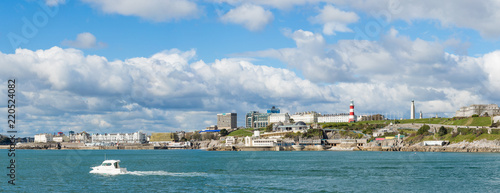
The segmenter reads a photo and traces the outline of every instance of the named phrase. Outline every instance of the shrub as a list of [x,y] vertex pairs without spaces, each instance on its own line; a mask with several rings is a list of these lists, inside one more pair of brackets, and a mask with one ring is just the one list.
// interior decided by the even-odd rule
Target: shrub
[[430,126],[426,125],[423,125],[417,132],[418,135],[421,135],[428,134],[429,129],[430,131]]
[[266,127],[265,132],[272,132],[273,128],[273,125],[275,124],[272,123],[267,126]]
[[446,135],[448,133],[447,129],[443,126],[441,126],[438,131],[438,135],[441,136]]
[[473,114],[472,117],[479,117],[479,115],[475,114]]
[[476,137],[478,137],[483,134],[483,130],[479,129],[477,131],[476,129],[475,135],[476,133]]
[[465,135],[472,134],[474,133],[475,129],[469,128],[458,128],[458,133],[461,133],[461,135]]
[[457,136],[458,136],[459,133],[457,132],[454,133],[453,132],[451,137],[454,138]]
[[219,134],[222,136],[226,136],[230,133],[225,129],[223,129],[219,131]]

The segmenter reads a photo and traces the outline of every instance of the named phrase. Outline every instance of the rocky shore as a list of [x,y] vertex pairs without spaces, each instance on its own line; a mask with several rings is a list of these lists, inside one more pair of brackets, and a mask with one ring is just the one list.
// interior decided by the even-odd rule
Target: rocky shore
[[[318,145],[310,146],[304,146],[300,151],[395,151],[418,152],[483,152],[500,153],[500,140],[482,140],[470,142],[465,141],[442,146],[425,146],[420,143],[412,145],[405,144],[401,144],[389,147],[373,146],[368,145],[364,147],[346,146],[336,147],[322,146]],[[296,151],[298,150],[291,147],[285,147],[275,148],[277,147],[260,148],[239,146],[225,146],[225,144],[217,140],[212,140],[208,141],[204,141],[194,142],[192,146],[184,149],[201,149],[211,151]],[[18,149],[72,149],[76,150],[81,149],[92,149],[96,150],[101,149],[155,149],[155,147],[149,144],[133,145],[107,146],[84,146],[84,144],[63,144],[58,147],[57,144],[37,144],[31,143],[29,144],[24,144],[15,148]],[[8,146],[0,146],[0,149],[8,149]]]
[[455,143],[444,146],[424,146],[420,144],[409,146],[384,147],[374,148],[368,148],[362,149],[368,151],[399,151],[432,152],[483,152],[500,153],[500,140],[495,140],[491,141],[483,139],[478,141],[468,142],[464,141],[459,143]]

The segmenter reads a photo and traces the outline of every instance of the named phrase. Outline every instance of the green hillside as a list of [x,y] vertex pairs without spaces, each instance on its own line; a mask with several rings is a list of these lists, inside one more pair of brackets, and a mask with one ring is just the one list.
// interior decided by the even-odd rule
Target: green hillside
[[359,123],[364,124],[366,123],[371,124],[388,124],[392,122],[395,123],[404,124],[411,123],[432,124],[457,125],[460,126],[490,126],[491,124],[491,117],[469,117],[471,118],[466,118],[457,120],[453,120],[453,118],[434,118],[418,119],[410,120],[412,119],[398,120],[387,120],[369,121],[357,122],[359,125]]

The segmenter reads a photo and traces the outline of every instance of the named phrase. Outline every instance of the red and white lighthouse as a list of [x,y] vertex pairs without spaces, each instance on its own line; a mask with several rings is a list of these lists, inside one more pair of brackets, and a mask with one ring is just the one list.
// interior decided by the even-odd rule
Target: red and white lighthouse
[[350,107],[349,118],[349,122],[354,122],[356,121],[354,111],[354,104],[353,100],[351,100]]

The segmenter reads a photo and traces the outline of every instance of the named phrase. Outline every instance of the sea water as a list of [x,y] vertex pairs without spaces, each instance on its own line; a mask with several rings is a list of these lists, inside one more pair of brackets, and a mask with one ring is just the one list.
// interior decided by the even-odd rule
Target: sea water
[[[8,168],[9,161],[6,150],[0,151],[4,170],[0,185],[2,192],[500,192],[500,153],[451,153],[429,152],[356,152],[310,151],[274,152],[218,152],[198,150],[16,150],[16,185],[8,184]],[[89,174],[90,167],[100,165],[105,158],[121,160],[121,167],[127,168],[128,174],[112,175]]]

